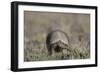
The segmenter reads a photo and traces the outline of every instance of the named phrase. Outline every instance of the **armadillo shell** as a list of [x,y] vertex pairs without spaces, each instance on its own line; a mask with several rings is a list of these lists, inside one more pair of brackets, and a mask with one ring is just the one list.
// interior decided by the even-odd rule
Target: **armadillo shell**
[[[53,47],[51,46],[56,44],[60,46],[61,48],[61,44],[63,49],[64,47],[64,45],[68,45],[69,41],[67,34],[65,32],[58,30],[54,31],[53,31],[48,34],[47,39],[47,46],[48,48]],[[60,44],[59,45],[59,43],[60,43]],[[66,48],[66,47],[65,46],[65,48]]]

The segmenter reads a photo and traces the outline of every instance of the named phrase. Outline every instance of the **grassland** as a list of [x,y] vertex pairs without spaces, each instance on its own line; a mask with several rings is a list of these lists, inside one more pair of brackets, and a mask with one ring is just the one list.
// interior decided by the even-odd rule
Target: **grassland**
[[[25,11],[24,14],[24,61],[30,62],[31,61],[36,61],[53,60],[63,60],[67,59],[65,60],[76,59],[85,59],[90,58],[90,15],[88,14],[82,14],[66,13],[55,13],[43,12],[39,12]],[[46,43],[46,38],[49,32],[53,30],[55,30],[57,29],[61,30],[67,33],[69,38],[70,47],[71,51],[65,50],[64,50],[60,52],[55,53],[51,55],[47,54],[49,53]]]

